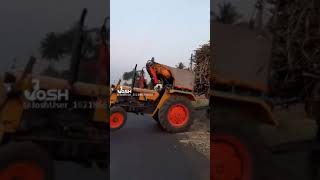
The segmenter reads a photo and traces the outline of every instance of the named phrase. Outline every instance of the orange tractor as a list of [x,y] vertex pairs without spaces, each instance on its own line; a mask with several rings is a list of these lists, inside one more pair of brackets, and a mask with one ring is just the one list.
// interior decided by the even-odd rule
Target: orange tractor
[[110,126],[111,130],[120,129],[125,124],[127,117],[126,113],[130,112],[138,114],[150,114],[163,130],[173,133],[185,131],[192,125],[193,119],[193,109],[192,102],[196,100],[193,91],[194,75],[191,71],[187,70],[174,68],[155,62],[153,58],[147,62],[146,67],[147,71],[150,75],[153,86],[161,85],[158,88],[153,90],[144,88],[144,82],[143,69],[138,79],[139,83],[138,84],[140,88],[134,86],[136,83],[136,68],[135,66],[133,81],[131,86],[121,86],[120,81],[115,85],[112,86],[112,90],[110,98],[110,103],[111,107],[110,112]]

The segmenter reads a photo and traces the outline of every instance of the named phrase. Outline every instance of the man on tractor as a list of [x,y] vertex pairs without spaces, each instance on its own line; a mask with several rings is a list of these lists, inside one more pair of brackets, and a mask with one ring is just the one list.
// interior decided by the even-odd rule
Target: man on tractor
[[[146,62],[146,69],[150,76],[152,84],[157,87],[161,81],[160,89],[156,90],[144,89],[145,85],[144,84],[145,80],[142,71],[139,76],[138,83],[139,88],[135,87],[136,75],[136,67],[134,71],[135,72],[131,86],[120,86],[120,80],[118,84],[113,86],[112,93],[110,99],[111,110],[110,111],[110,126],[111,130],[116,130],[121,128],[125,124],[127,115],[125,114],[128,112],[139,114],[150,114],[160,127],[168,132],[174,133],[188,130],[192,123],[193,119],[193,107],[191,102],[196,100],[193,92],[194,74],[188,70],[174,68],[155,62],[153,57],[152,59]],[[129,94],[117,93],[120,92],[126,92],[126,89]]]

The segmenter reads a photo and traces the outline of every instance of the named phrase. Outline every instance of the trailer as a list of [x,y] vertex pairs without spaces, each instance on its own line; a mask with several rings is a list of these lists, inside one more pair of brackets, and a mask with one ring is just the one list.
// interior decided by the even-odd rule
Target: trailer
[[[313,154],[319,147],[319,143],[316,139],[316,130],[310,129],[313,133],[307,138],[289,142],[283,142],[280,144],[272,145],[267,141],[270,134],[264,132],[262,129],[269,129],[271,133],[276,132],[277,128],[281,122],[275,115],[275,109],[282,106],[298,103],[305,103],[305,99],[297,98],[286,98],[274,96],[269,84],[270,70],[269,68],[272,42],[271,38],[265,34],[260,34],[246,26],[215,23],[211,23],[211,33],[214,35],[211,41],[214,45],[211,65],[212,82],[210,94],[211,117],[214,119],[211,122],[211,144],[213,148],[211,157],[213,160],[211,178],[215,180],[257,180],[272,179],[272,157],[277,154],[286,153],[294,151],[307,151]],[[314,115],[308,111],[308,118],[314,118]],[[318,104],[314,100],[307,104]],[[313,107],[314,113],[317,106],[313,105],[308,108]],[[291,125],[287,124],[289,130]]]

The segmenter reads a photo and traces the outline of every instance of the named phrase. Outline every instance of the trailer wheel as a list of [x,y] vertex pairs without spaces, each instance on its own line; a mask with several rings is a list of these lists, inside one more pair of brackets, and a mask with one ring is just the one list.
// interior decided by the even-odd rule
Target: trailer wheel
[[268,178],[266,173],[270,173],[269,167],[272,167],[268,164],[271,162],[270,158],[270,154],[265,146],[261,143],[262,141],[257,134],[252,134],[252,132],[246,132],[241,130],[237,128],[215,128],[211,137],[211,155],[212,159],[211,170],[211,179],[220,180],[263,180]]
[[180,96],[174,96],[168,100],[164,103],[163,107],[160,108],[159,113],[159,122],[162,127],[167,131],[172,133],[176,133],[186,131],[192,125],[193,119],[193,110],[192,105],[188,99],[184,97]]
[[47,153],[39,147],[32,143],[26,142],[19,143],[14,143],[6,145],[0,148],[0,180],[12,180],[16,179],[23,180],[54,180],[54,173],[53,162]]
[[110,112],[110,129],[113,130],[117,130],[123,127],[126,122],[127,118],[127,116],[126,112],[122,107],[116,106],[115,107],[111,107]]

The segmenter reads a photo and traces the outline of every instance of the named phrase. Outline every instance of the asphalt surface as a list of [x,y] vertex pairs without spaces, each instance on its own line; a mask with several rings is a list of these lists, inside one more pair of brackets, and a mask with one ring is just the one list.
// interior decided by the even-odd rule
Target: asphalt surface
[[311,165],[309,160],[310,158],[310,153],[309,155],[307,151],[303,152],[291,152],[279,155],[275,155],[273,156],[273,160],[274,166],[270,173],[273,174],[272,179],[270,180],[318,180],[318,178],[312,178],[311,173],[311,168],[310,170]]
[[[179,143],[177,138],[177,134],[171,134],[161,131],[152,118],[148,116],[139,116],[132,114],[128,114],[128,120],[126,125],[121,129],[115,132],[111,132],[111,151],[110,158],[111,163],[110,172],[110,179],[113,180],[210,180],[210,163],[208,159],[190,147]],[[68,180],[72,179],[83,180],[108,180],[108,174],[95,167],[91,168],[85,168],[77,164],[68,162],[56,162],[56,180]]]
[[58,180],[105,180],[109,180],[108,177],[107,172],[104,172],[96,167],[90,168],[86,168],[80,165],[74,163],[68,162],[56,162],[55,165],[56,175],[55,179]]
[[176,134],[171,134],[161,131],[160,129],[152,118],[148,116],[139,116],[132,114],[128,114],[128,120],[126,126],[115,132],[111,132],[111,152],[110,156],[111,160],[111,164],[110,171],[112,180],[193,180],[210,180],[210,162],[201,154],[192,149],[190,146],[179,144]]

